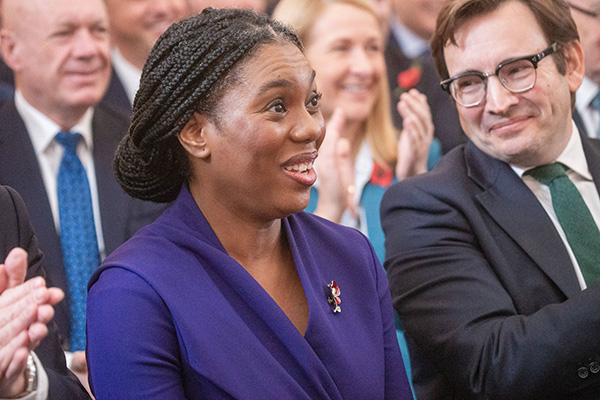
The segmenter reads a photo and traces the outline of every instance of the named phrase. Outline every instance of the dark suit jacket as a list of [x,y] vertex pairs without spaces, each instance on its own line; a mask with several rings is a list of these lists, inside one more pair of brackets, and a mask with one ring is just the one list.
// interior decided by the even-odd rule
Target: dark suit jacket
[[[34,150],[24,124],[12,100],[8,100],[0,105],[0,176],[0,183],[13,187],[20,193],[28,209],[41,249],[45,255],[45,266],[49,282],[68,293],[59,235],[56,231],[50,205]],[[113,176],[112,163],[116,147],[126,131],[128,124],[127,118],[107,107],[101,105],[96,108],[92,123],[94,147],[93,152],[105,249],[108,254],[130,237],[140,228],[152,222],[163,210],[165,206],[131,198],[122,189]],[[55,320],[63,337],[63,346],[67,346],[70,327],[68,297],[55,307],[56,311]]]
[[582,135],[589,136],[589,135],[581,117],[581,116],[577,110],[578,109],[573,109],[573,119],[579,131]]
[[[599,399],[600,392],[600,284],[581,291],[570,258],[554,226],[536,197],[508,164],[486,155],[469,142],[448,154],[431,173],[397,183],[386,194],[382,202],[382,223],[386,238],[386,263],[394,304],[408,332],[416,396],[423,399],[464,399],[479,398],[502,399]],[[597,187],[600,182],[600,141],[582,137],[586,157]]]
[[[28,252],[28,268],[26,280],[36,276],[46,276],[42,264],[42,255],[24,204],[20,196],[11,188],[0,186],[0,263],[4,262],[10,250],[19,246]],[[41,342],[35,351],[43,365],[49,379],[49,399],[61,400],[66,399],[89,399],[87,392],[79,382],[78,378],[70,372],[66,366],[64,354],[58,339],[58,333],[55,323],[48,323],[49,333]]]
[[[440,140],[443,153],[446,153],[454,147],[466,142],[466,137],[461,129],[457,110],[450,96],[442,90],[439,84],[440,80],[439,76],[435,70],[431,56],[422,57],[420,64],[422,68],[421,77],[415,88],[426,95],[431,109],[433,122],[435,128],[434,135]],[[400,130],[402,126],[402,119],[396,107],[399,100],[398,83],[398,74],[412,67],[413,60],[404,55],[393,33],[390,33],[385,51],[385,57],[391,97],[391,106],[394,125]]]
[[132,105],[126,93],[123,85],[115,71],[114,66],[111,71],[111,76],[108,88],[103,98],[102,97],[101,103],[105,104],[127,116],[130,116],[132,112]]
[[13,72],[6,64],[0,54],[0,100],[14,97],[14,77]]

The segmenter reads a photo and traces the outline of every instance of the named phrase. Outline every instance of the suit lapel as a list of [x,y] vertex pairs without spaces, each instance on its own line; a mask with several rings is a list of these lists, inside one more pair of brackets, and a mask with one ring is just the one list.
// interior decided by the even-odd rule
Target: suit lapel
[[105,250],[107,255],[126,240],[127,236],[126,230],[128,210],[131,205],[130,199],[121,188],[114,177],[112,165],[115,151],[121,138],[125,135],[127,128],[127,119],[120,115],[99,105],[95,110],[92,125],[94,147],[93,151],[96,177],[98,189],[98,196]]
[[588,136],[587,130],[579,113],[576,108],[573,111],[573,120],[575,123],[582,137],[583,136]]
[[469,142],[465,155],[469,177],[482,187],[482,191],[475,196],[489,214],[519,246],[523,249],[557,286],[569,297],[581,291],[579,284],[571,266],[571,261],[559,235],[547,214],[535,196],[508,164],[492,158],[479,150],[473,144]]
[[592,139],[585,135],[584,131],[580,130],[580,134],[582,139],[582,143],[584,151],[587,161],[589,170],[594,180],[598,193],[600,194],[600,139]]
[[101,101],[101,103],[108,105],[114,109],[124,113],[130,114],[132,111],[132,105],[126,93],[122,83],[113,66],[112,70],[109,85],[105,94]]

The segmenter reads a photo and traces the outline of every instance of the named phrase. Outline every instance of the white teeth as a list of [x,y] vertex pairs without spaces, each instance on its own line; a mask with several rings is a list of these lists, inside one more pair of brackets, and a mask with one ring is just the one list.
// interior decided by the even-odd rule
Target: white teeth
[[344,89],[348,91],[352,91],[356,92],[368,90],[368,87],[360,85],[347,85],[343,87],[345,88]]
[[297,172],[303,173],[313,168],[313,164],[311,161],[310,163],[306,163],[289,166],[284,167],[286,170],[291,171],[299,171]]

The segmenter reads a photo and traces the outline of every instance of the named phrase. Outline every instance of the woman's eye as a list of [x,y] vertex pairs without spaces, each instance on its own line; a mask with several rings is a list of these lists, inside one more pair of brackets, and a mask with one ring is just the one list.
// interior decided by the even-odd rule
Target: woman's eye
[[277,101],[270,105],[268,109],[277,113],[284,113],[286,110],[285,106],[282,101]]
[[312,107],[317,108],[319,105],[320,100],[322,96],[322,93],[315,93],[311,98],[308,104]]

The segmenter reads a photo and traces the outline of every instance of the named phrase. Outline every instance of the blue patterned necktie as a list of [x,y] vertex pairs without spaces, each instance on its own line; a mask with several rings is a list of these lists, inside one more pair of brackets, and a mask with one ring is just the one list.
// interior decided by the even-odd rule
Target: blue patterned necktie
[[70,351],[85,350],[86,305],[87,283],[92,273],[98,266],[100,262],[99,252],[94,221],[93,210],[89,184],[85,170],[76,152],[77,144],[82,137],[79,133],[59,132],[56,136],[56,140],[64,147],[64,153],[60,166],[57,179],[57,188],[60,222],[61,243],[66,275],[68,283],[70,316],[71,318]]
[[542,165],[526,172],[540,182],[548,186],[551,194],[552,204],[560,224],[565,234],[588,287],[600,280],[600,232],[583,198],[576,187],[566,174],[567,167],[557,162],[552,164]]
[[599,121],[598,126],[596,132],[596,138],[600,138],[600,92],[598,92],[591,102],[590,104],[591,106],[598,114]]

